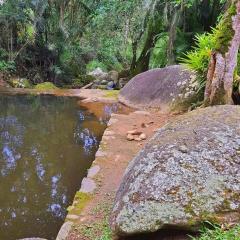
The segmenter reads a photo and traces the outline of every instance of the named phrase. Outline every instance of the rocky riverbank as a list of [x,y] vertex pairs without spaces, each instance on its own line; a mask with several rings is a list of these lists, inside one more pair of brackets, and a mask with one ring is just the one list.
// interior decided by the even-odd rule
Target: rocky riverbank
[[144,133],[147,139],[151,138],[159,127],[163,126],[170,118],[174,117],[167,114],[162,114],[154,112],[137,111],[133,111],[128,114],[112,114],[107,128],[104,134],[94,162],[91,169],[89,169],[87,178],[84,179],[80,190],[76,195],[73,205],[69,209],[69,214],[66,219],[66,222],[61,230],[57,239],[60,240],[78,240],[76,239],[91,240],[106,235],[111,235],[108,225],[108,218],[112,207],[115,194],[123,176],[125,170],[130,161],[145,144],[147,140],[129,141],[126,134],[130,131],[136,131]]

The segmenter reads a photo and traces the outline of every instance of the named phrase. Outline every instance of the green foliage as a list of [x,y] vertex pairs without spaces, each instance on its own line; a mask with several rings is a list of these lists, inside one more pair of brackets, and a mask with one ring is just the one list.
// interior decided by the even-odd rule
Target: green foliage
[[[234,31],[232,28],[232,17],[236,12],[235,6],[236,5],[232,4],[224,16],[220,20],[216,28],[212,28],[212,32],[210,33],[197,34],[195,38],[196,43],[194,48],[190,51],[185,54],[184,57],[180,58],[180,62],[189,68],[197,72],[198,78],[197,77],[199,87],[198,91],[202,94],[205,88],[208,68],[209,63],[211,56],[212,51],[218,51],[224,55],[229,46],[229,42],[232,38]],[[240,72],[239,71],[239,64],[237,70],[236,68],[236,73]]]
[[166,66],[167,62],[167,60],[166,56],[167,50],[168,37],[165,33],[164,36],[160,37],[156,43],[154,49],[152,51],[150,63],[150,68],[157,68]]
[[236,7],[234,2],[230,7],[227,12],[214,31],[214,35],[216,39],[216,40],[214,48],[215,50],[220,52],[223,54],[228,50],[229,44],[232,39],[233,35],[234,35],[234,31],[232,27],[232,16],[236,14]]
[[239,240],[240,238],[240,225],[238,225],[227,231],[222,229],[221,227],[215,226],[214,225],[214,229],[212,229],[204,228],[201,233],[201,236],[198,238],[191,238],[194,240]]
[[196,44],[194,48],[192,50],[185,54],[185,56],[179,59],[181,63],[197,73],[198,77],[197,76],[198,86],[198,92],[202,95],[205,88],[206,80],[209,62],[211,57],[212,50],[214,49],[216,43],[216,39],[214,33],[205,33],[200,35],[198,33],[195,38]]
[[43,83],[37,84],[35,87],[35,89],[40,90],[49,90],[58,89],[53,83],[49,82],[45,82]]
[[104,71],[107,71],[107,67],[104,63],[100,62],[97,60],[93,60],[86,65],[87,72],[90,72],[94,70],[99,67],[100,68]]
[[211,55],[211,53],[215,45],[215,38],[213,34],[207,33],[203,33],[205,34],[197,34],[195,38],[196,44],[192,51],[187,52],[184,57],[179,59],[181,62],[191,69],[197,72],[202,76],[206,74],[209,62]]
[[[153,1],[131,0],[127,1],[117,0],[104,0],[100,1],[92,0],[50,0],[7,0],[0,3],[0,71],[11,71],[15,70],[11,65],[5,66],[10,62],[15,63],[16,67],[16,74],[34,80],[36,75],[47,81],[58,82],[58,84],[68,84],[80,76],[100,66],[104,71],[129,69],[133,67],[144,70],[134,64],[142,57],[147,63],[139,61],[140,65],[146,65],[144,69],[158,67],[164,67],[168,61],[166,52],[168,44],[169,28],[177,11],[180,15],[176,23],[177,34],[173,49],[174,55],[173,59],[178,57],[190,47],[192,38],[196,32],[200,32],[207,28],[204,13],[207,12],[210,17],[208,25],[214,23],[223,6],[223,2],[214,6],[215,1],[211,0],[206,7],[202,1],[190,0],[171,0],[166,3],[159,0]],[[150,65],[148,60],[151,53]]]
[[16,71],[16,69],[15,62],[9,61],[9,62],[4,60],[0,60],[0,72],[12,72],[12,73]]
[[72,84],[72,88],[80,88],[94,81],[96,79],[93,76],[89,75],[81,75],[79,76],[77,77],[79,78],[74,79]]

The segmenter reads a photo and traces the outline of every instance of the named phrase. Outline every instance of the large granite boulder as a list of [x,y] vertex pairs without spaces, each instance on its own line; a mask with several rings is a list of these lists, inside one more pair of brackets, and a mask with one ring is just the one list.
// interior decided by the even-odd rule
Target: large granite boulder
[[138,108],[159,108],[163,110],[168,110],[174,100],[180,96],[181,96],[182,92],[190,82],[195,78],[195,74],[189,70],[180,65],[174,65],[168,67],[150,70],[146,72],[140,74],[136,76],[132,79],[124,86],[120,92],[119,97],[119,101],[128,106]]
[[197,230],[203,221],[211,221],[221,223],[231,223],[240,222],[240,106],[218,106],[197,110],[183,115],[161,128],[145,147],[132,161],[128,167],[117,194],[111,218],[111,225],[114,232],[119,235],[125,235],[146,232],[153,232],[162,229],[172,229]]

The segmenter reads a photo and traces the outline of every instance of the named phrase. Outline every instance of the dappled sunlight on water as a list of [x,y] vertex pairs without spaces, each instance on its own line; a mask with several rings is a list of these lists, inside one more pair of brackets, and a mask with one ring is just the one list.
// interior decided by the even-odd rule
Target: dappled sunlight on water
[[0,96],[0,186],[1,190],[0,199],[0,239],[14,239],[28,237],[44,237],[48,239],[55,239],[57,233],[66,215],[66,208],[72,202],[75,192],[79,189],[82,178],[86,175],[86,171],[90,166],[93,159],[104,130],[106,126],[106,122],[90,113],[78,105],[75,99],[45,96]]

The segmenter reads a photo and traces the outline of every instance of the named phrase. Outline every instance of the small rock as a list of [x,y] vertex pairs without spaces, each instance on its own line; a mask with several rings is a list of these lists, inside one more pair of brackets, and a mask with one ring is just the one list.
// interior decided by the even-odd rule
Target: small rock
[[95,176],[100,170],[100,166],[98,165],[96,165],[92,167],[88,170],[88,178],[91,178]]
[[80,192],[87,193],[94,193],[92,192],[96,189],[96,185],[95,181],[89,178],[87,178],[85,177],[82,181]]
[[67,237],[72,227],[73,223],[69,221],[67,222],[65,222],[62,226],[57,236],[56,240],[65,240]]
[[106,90],[106,85],[100,84],[102,85],[98,85],[97,88],[97,89]]
[[116,133],[114,131],[106,130],[104,133],[105,136],[112,136]]
[[145,111],[135,111],[134,113],[136,114],[149,116],[151,114],[149,112]]
[[113,70],[109,72],[108,75],[110,80],[114,82],[113,83],[117,84],[118,82],[119,77],[119,73],[116,71]]
[[134,140],[134,136],[131,134],[127,134],[127,140],[129,141],[133,141]]
[[179,150],[183,153],[187,153],[188,152],[188,148],[184,145],[180,145],[182,146],[179,146]]
[[139,135],[143,133],[142,132],[137,130],[130,130],[132,131],[128,131],[127,134],[135,135]]
[[110,88],[114,88],[114,83],[115,82],[111,81],[107,83],[107,86]]
[[107,85],[108,83],[108,81],[106,80],[102,80],[101,83],[101,85]]
[[118,119],[111,118],[108,123],[108,126],[110,126],[115,123],[118,122]]
[[97,79],[93,81],[94,83],[98,85],[101,84],[101,80]]
[[141,141],[143,140],[139,137],[135,137],[134,140],[137,141]]
[[106,153],[102,151],[100,149],[96,152],[95,157],[102,157],[106,156]]
[[142,140],[148,139],[147,138],[146,134],[143,133],[138,137]]
[[76,220],[80,217],[79,216],[71,214],[69,214],[69,216],[68,214],[66,218],[70,220]]
[[148,124],[144,123],[142,123],[141,126],[143,128],[148,128],[150,126]]

